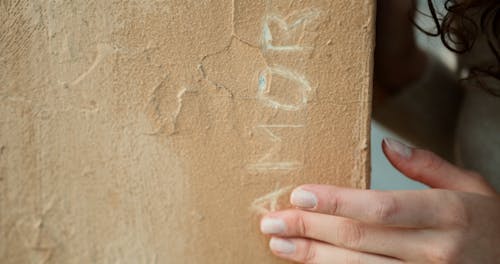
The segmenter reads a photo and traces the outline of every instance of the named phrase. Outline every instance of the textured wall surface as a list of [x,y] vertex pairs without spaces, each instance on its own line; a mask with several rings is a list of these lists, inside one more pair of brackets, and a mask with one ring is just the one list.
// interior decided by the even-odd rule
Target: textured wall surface
[[289,190],[297,184],[313,182],[365,188],[368,183],[369,113],[373,41],[374,3],[362,0],[308,1],[198,0],[60,1],[0,0],[0,263],[280,263],[268,250],[266,238],[258,233],[259,214],[285,206]]

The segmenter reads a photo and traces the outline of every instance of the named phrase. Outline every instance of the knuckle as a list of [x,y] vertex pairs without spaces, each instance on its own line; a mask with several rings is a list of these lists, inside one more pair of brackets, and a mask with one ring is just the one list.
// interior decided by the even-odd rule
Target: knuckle
[[374,207],[373,217],[375,222],[380,222],[385,223],[391,221],[391,219],[395,217],[394,216],[398,214],[401,209],[397,199],[394,196],[390,195],[384,194],[379,197],[378,201]]
[[442,168],[444,164],[444,160],[434,154],[430,154],[425,161],[423,165],[425,169],[432,171],[437,171]]
[[444,264],[458,263],[460,257],[459,255],[460,249],[455,242],[445,242],[437,246],[429,247],[426,251],[426,257],[429,263]]
[[346,256],[345,261],[344,263],[349,264],[362,264],[362,262],[360,256],[357,254],[348,254],[350,255]]
[[492,188],[490,184],[481,174],[477,172],[472,170],[462,169],[463,174],[468,178],[472,184],[474,184],[479,188],[478,191],[481,191],[482,194],[491,195],[497,195],[496,191]]
[[298,235],[301,236],[308,237],[310,234],[310,225],[308,221],[305,218],[304,214],[300,213],[297,213],[296,216],[296,221],[295,225],[296,225],[298,231]]
[[467,170],[463,169],[464,174],[465,174],[471,178],[476,180],[483,181],[484,181],[484,179],[478,172],[471,170]]
[[337,236],[337,240],[340,245],[344,247],[351,248],[359,248],[363,240],[364,236],[364,232],[363,228],[360,223],[355,222],[351,220],[344,220],[338,225]]
[[316,262],[317,254],[317,247],[315,243],[309,240],[307,240],[305,245],[304,248],[304,252],[302,262],[305,264],[314,264],[318,262]]
[[464,174],[470,178],[473,181],[477,183],[485,185],[489,185],[485,178],[479,173],[475,171],[469,170],[467,170],[463,169]]
[[470,216],[462,197],[452,192],[448,192],[447,196],[449,201],[448,206],[447,213],[443,215],[445,216],[444,224],[453,226],[457,227],[466,228],[470,225]]
[[339,196],[332,192],[331,191],[328,195],[328,213],[331,215],[336,215],[339,211],[339,204],[341,203],[341,199]]

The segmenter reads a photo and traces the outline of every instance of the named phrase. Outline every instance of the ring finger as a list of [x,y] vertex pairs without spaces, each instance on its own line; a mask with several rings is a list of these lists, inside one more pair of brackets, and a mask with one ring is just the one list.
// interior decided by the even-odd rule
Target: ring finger
[[348,263],[371,264],[399,264],[404,262],[393,258],[366,253],[345,249],[321,242],[302,238],[293,238],[287,239],[276,237],[272,237],[269,243],[270,248],[274,254],[282,258],[303,263],[313,263],[317,264],[336,263]]

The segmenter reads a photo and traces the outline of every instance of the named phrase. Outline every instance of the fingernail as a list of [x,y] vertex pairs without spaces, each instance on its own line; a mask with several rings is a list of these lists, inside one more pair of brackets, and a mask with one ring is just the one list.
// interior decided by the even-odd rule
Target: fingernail
[[313,208],[317,206],[317,198],[315,194],[311,192],[298,188],[299,189],[296,189],[292,192],[290,200],[292,204],[298,207],[305,208]]
[[386,145],[390,150],[407,159],[411,157],[412,153],[412,148],[400,142],[393,139],[385,138],[383,140]]
[[286,229],[286,225],[284,221],[280,219],[274,218],[265,218],[261,220],[260,227],[262,233],[267,234],[277,234],[284,233]]
[[289,240],[275,237],[272,237],[270,240],[269,245],[272,250],[277,252],[286,254],[290,254],[295,252],[296,248],[295,244]]

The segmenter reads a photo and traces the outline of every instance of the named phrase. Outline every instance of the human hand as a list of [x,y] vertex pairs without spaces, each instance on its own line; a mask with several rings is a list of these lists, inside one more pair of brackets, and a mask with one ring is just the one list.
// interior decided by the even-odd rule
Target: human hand
[[434,189],[415,191],[381,191],[352,189],[326,185],[303,185],[292,191],[291,202],[297,208],[269,213],[263,217],[260,228],[263,233],[271,235],[270,246],[273,253],[282,258],[302,263],[370,263],[500,263],[500,199],[496,192],[476,173],[459,168],[447,162],[430,152],[418,149],[413,149],[393,140],[384,140],[383,149],[390,162],[400,171],[408,177],[428,185]]

